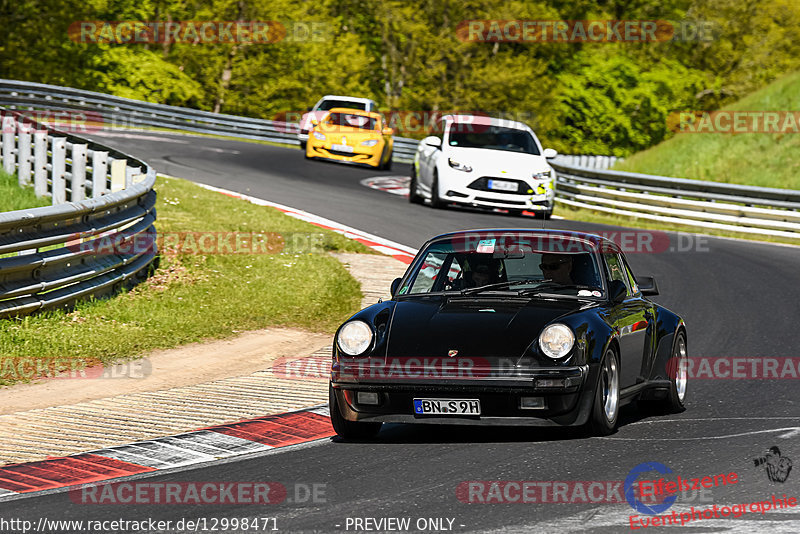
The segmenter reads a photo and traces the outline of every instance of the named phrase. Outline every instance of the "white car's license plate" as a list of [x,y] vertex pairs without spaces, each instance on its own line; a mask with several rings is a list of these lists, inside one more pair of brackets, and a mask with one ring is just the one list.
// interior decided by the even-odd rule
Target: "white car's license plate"
[[414,409],[415,414],[420,415],[480,415],[481,411],[480,407],[480,403],[478,399],[451,399],[429,398],[427,399],[413,399]]
[[488,185],[489,189],[493,190],[504,191],[511,191],[515,192],[518,191],[518,184],[515,182],[506,181],[498,180],[489,180]]
[[351,153],[353,152],[353,147],[352,147],[348,145],[336,144],[332,144],[331,146],[332,150]]

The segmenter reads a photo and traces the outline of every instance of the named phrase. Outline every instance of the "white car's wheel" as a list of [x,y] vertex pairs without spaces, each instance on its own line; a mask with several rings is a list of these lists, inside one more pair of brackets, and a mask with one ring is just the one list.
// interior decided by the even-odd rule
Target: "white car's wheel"
[[434,174],[431,190],[431,207],[438,209],[444,207],[444,203],[441,199],[439,195],[439,190],[438,175],[435,171]]

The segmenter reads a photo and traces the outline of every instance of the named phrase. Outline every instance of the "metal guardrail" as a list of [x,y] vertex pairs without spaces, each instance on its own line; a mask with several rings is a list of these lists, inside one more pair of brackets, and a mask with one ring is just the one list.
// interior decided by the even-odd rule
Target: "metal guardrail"
[[800,191],[769,188],[649,175],[619,171],[593,169],[553,163],[557,176],[557,200],[563,204],[621,215],[663,222],[751,234],[779,236],[800,239]]
[[[156,104],[77,89],[13,80],[0,80],[0,106],[21,111],[43,110],[85,112],[89,128],[120,130],[135,127],[161,128],[265,141],[300,146],[297,137],[299,124],[215,113],[174,106]],[[419,141],[395,136],[393,161],[404,162],[412,161]]]
[[[607,156],[560,155],[551,161],[558,174],[557,200],[564,204],[643,219],[746,233],[800,238],[799,191],[772,189],[629,173],[607,170],[616,162],[616,158]],[[21,109],[73,110],[101,113],[106,128],[155,127],[268,141],[297,145],[297,124],[234,116],[144,102],[81,90],[0,79],[0,104]],[[395,136],[393,161],[412,162],[419,141]]]
[[552,161],[565,166],[580,167],[605,170],[611,168],[618,161],[622,159],[614,156],[590,155],[576,155],[558,154]]
[[0,213],[0,318],[25,315],[41,310],[68,307],[81,299],[104,296],[144,279],[157,261],[155,237],[155,171],[144,162],[106,146],[38,124],[13,111],[0,110],[2,122],[2,164],[5,171],[17,175],[21,186],[33,185],[37,195],[51,197],[54,205]]

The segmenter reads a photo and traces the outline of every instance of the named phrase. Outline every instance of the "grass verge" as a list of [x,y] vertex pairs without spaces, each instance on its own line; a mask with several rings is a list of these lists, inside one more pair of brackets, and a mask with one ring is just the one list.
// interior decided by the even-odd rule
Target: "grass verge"
[[[72,312],[54,311],[27,317],[0,321],[0,386],[34,378],[18,371],[33,361],[51,362],[42,374],[132,358],[154,349],[165,349],[196,341],[226,338],[239,332],[273,326],[287,326],[332,333],[341,321],[359,309],[361,297],[360,287],[338,260],[325,253],[329,251],[371,252],[368,248],[356,242],[285,215],[272,208],[258,206],[203,189],[185,180],[158,178],[157,228],[160,235],[173,236],[183,232],[269,232],[281,234],[291,246],[278,253],[262,254],[191,254],[188,248],[167,247],[155,275],[130,291],[111,299],[81,303]],[[309,253],[303,243],[313,243],[314,251]]]
[[[777,188],[800,189],[800,159],[796,158],[800,150],[800,134],[794,133],[778,134],[752,133],[680,133],[654,147],[638,153],[615,165],[614,169],[642,173]],[[800,71],[781,78],[726,108],[735,111],[783,111],[796,112],[800,107]]]
[[5,172],[0,169],[0,212],[19,210],[50,205],[50,199],[36,197],[32,187],[20,187],[18,183],[18,178]]

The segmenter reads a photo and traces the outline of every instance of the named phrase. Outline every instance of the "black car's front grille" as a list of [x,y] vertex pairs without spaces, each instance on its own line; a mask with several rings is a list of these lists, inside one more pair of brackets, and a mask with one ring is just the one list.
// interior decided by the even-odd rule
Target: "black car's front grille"
[[[483,176],[475,180],[466,187],[476,190],[496,193],[529,195],[534,193],[529,184],[521,180]],[[512,182],[517,184],[517,191],[508,191],[489,188],[489,180],[497,180],[507,182]]]

